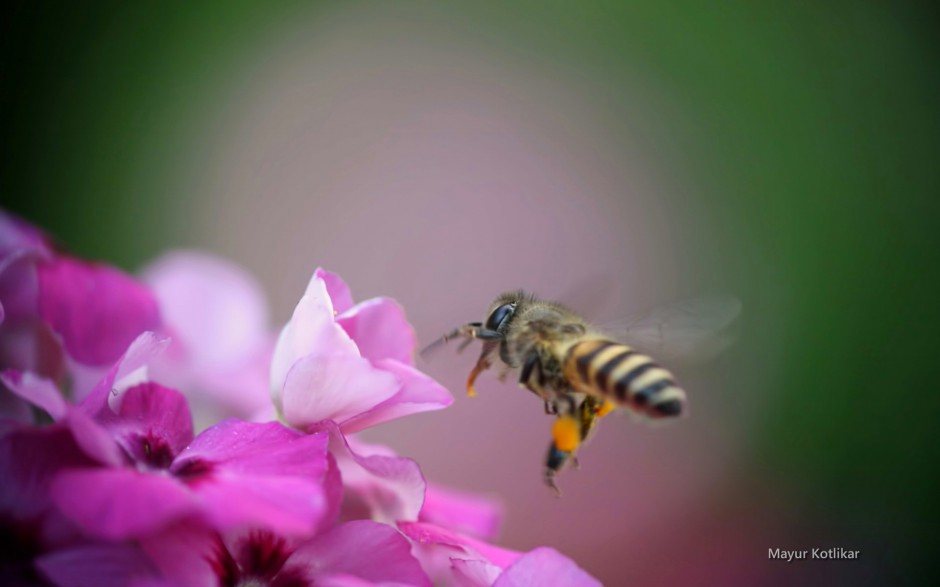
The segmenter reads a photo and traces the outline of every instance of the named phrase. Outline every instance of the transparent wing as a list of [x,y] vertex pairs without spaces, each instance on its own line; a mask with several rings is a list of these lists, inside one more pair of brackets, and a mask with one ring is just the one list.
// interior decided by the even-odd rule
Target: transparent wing
[[734,335],[729,327],[741,312],[742,303],[734,296],[703,296],[666,305],[628,319],[602,325],[602,330],[617,339],[657,358],[686,363],[707,361],[726,349],[734,341]]

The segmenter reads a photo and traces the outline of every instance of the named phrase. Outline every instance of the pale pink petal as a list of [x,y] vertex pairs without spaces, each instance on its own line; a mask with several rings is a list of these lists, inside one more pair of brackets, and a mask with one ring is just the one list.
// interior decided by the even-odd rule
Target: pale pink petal
[[160,353],[164,351],[170,342],[168,338],[159,336],[152,332],[144,332],[134,339],[125,352],[114,364],[86,397],[81,402],[78,407],[89,415],[96,416],[100,415],[103,410],[109,410],[113,414],[118,410],[122,393],[133,384],[139,382],[141,371],[145,370],[147,364]]
[[484,559],[501,568],[506,568],[521,557],[522,553],[494,546],[462,534],[429,523],[413,522],[399,522],[398,525],[404,534],[420,545],[436,545],[444,547],[449,551],[459,553],[459,555],[451,554],[450,557],[476,559]]
[[87,455],[101,462],[116,465],[123,462],[121,452],[113,437],[97,423],[93,422],[87,414],[67,404],[63,396],[51,382],[28,373],[20,374],[8,370],[0,379],[2,383],[21,397],[45,411],[55,420],[62,421],[70,428],[77,443]]
[[197,506],[191,493],[178,481],[168,476],[145,473],[130,469],[116,469],[108,468],[70,471],[60,474],[52,484],[52,498],[61,511],[90,535],[108,539],[121,539],[144,535],[194,512]]
[[53,420],[61,420],[65,415],[68,404],[54,383],[42,377],[38,377],[31,373],[21,373],[17,371],[8,370],[0,374],[0,381],[10,390],[20,397],[47,412]]
[[430,377],[410,366],[391,359],[383,359],[373,365],[377,368],[394,375],[400,381],[400,387],[392,396],[348,421],[343,423],[343,431],[349,433],[359,431],[386,421],[412,414],[441,409],[448,406],[454,401],[449,391]]
[[602,584],[568,558],[551,548],[542,547],[537,548],[526,554],[506,569],[493,585],[493,587],[602,587]]
[[335,423],[328,421],[317,425],[317,429],[330,432],[330,451],[335,457],[342,476],[345,489],[353,494],[365,504],[375,520],[390,523],[399,520],[416,520],[423,504],[426,482],[417,463],[410,459],[395,456],[389,449],[379,449],[357,441],[354,451]]
[[407,320],[403,309],[397,302],[389,298],[380,297],[361,302],[337,317],[337,322],[355,342],[362,356],[372,361],[383,359],[393,359],[409,365],[413,364],[413,353],[417,342],[416,335]]
[[331,419],[341,423],[376,406],[392,396],[400,389],[400,383],[394,375],[375,368],[365,359],[356,356],[310,355],[296,361],[287,375],[282,394],[282,411],[285,421],[291,426],[302,428],[323,420]]
[[182,345],[193,362],[202,367],[209,368],[227,365],[250,354],[259,340],[267,336],[268,313],[266,300],[262,289],[250,273],[231,262],[211,254],[193,251],[175,251],[162,256],[142,271],[142,278],[151,288],[159,303],[165,325],[173,332],[174,340]]
[[446,488],[433,484],[429,484],[422,509],[419,516],[419,521],[431,523],[486,540],[493,540],[498,533],[502,522],[503,508],[500,502],[486,497]]
[[333,307],[337,314],[341,314],[345,312],[353,306],[352,296],[347,285],[339,275],[325,270],[321,268],[317,268],[314,273],[313,278],[322,280],[325,285]]
[[36,565],[43,574],[59,587],[125,587],[139,581],[159,581],[159,572],[153,564],[139,548],[130,545],[114,544],[89,544],[51,553],[38,559]]
[[39,312],[43,319],[61,336],[67,353],[81,363],[97,365],[109,364],[116,360],[140,333],[158,328],[161,318],[156,301],[148,289],[127,275],[112,267],[65,257],[59,257],[38,265],[39,287]]
[[330,356],[359,357],[359,352],[355,344],[342,328],[335,323],[333,306],[327,291],[325,282],[315,275],[311,280],[304,295],[298,303],[290,320],[281,331],[276,344],[272,360],[271,373],[271,389],[276,404],[280,405],[279,395],[283,388],[288,373],[297,361],[309,355]]
[[397,531],[388,525],[362,520],[340,525],[298,548],[291,557],[287,565],[302,568],[320,585],[318,578],[328,578],[332,575],[351,576],[376,583],[395,582],[416,586],[430,586],[430,581],[415,558],[411,554],[410,543]]
[[[265,334],[256,341],[254,350],[233,364],[223,368],[199,370],[191,380],[195,390],[230,411],[231,415],[246,419],[263,410],[267,410],[274,415],[274,409],[269,388],[270,380],[270,370],[274,347],[274,338]],[[154,370],[152,375],[159,380],[163,372]]]
[[502,572],[501,568],[484,560],[454,558],[450,559],[452,567],[452,580],[461,587],[490,587]]

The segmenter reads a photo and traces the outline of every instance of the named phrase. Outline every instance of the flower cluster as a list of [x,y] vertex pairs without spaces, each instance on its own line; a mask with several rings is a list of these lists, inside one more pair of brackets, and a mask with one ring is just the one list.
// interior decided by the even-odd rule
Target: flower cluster
[[347,586],[388,585],[548,586],[600,584],[571,561],[549,547],[521,553],[490,545],[500,526],[500,507],[491,501],[427,483],[416,462],[357,439],[354,433],[389,420],[450,405],[450,393],[412,364],[416,339],[398,303],[382,297],[355,304],[346,285],[337,275],[316,269],[290,320],[277,336],[268,330],[265,298],[249,275],[224,260],[192,251],[169,254],[145,269],[139,281],[114,268],[78,259],[61,251],[40,230],[0,212],[0,475],[4,480],[0,494],[0,576],[13,585]]

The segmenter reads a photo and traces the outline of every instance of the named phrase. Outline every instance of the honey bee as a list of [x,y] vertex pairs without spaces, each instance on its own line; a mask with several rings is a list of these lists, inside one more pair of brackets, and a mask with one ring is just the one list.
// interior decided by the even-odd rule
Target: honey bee
[[462,338],[461,350],[475,340],[483,341],[481,353],[466,382],[468,396],[474,396],[476,378],[498,362],[501,381],[518,369],[518,384],[543,399],[546,413],[557,417],[552,427],[552,437],[545,463],[545,483],[560,496],[554,477],[569,463],[577,464],[576,452],[588,437],[598,419],[618,408],[625,408],[650,420],[674,419],[686,411],[687,395],[670,371],[630,344],[627,339],[642,341],[646,348],[673,346],[698,347],[731,322],[740,310],[740,303],[732,298],[711,298],[677,304],[657,310],[629,324],[621,340],[603,331],[560,303],[541,300],[522,291],[513,291],[501,295],[490,305],[485,322],[467,323],[446,334],[423,350],[422,355],[453,339]]

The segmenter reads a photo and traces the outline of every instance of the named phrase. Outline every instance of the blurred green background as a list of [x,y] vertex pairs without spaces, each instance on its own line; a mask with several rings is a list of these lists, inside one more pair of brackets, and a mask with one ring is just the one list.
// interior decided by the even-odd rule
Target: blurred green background
[[[913,3],[647,2],[408,3],[383,12],[430,27],[458,28],[484,47],[539,59],[547,70],[583,76],[604,89],[603,101],[613,113],[628,96],[651,114],[644,123],[622,129],[696,194],[668,204],[676,217],[719,214],[728,230],[712,235],[714,249],[728,262],[719,269],[747,302],[745,332],[773,357],[736,350],[743,380],[760,371],[765,393],[743,461],[730,480],[711,494],[717,521],[690,521],[689,539],[662,563],[681,566],[686,552],[714,538],[713,530],[767,515],[774,520],[754,542],[749,560],[763,584],[928,584],[939,575],[933,560],[940,489],[935,421],[938,411],[936,342],[940,324],[937,299],[940,283],[940,87],[937,20],[932,12]],[[47,229],[82,256],[105,259],[131,270],[169,246],[204,246],[197,221],[186,210],[200,183],[196,179],[212,155],[208,148],[245,66],[292,21],[340,11],[340,4],[217,2],[140,5],[112,2],[86,3],[6,2],[0,42],[0,189],[3,205]],[[861,547],[863,560],[854,565],[818,562],[796,566],[767,560],[767,547]],[[682,579],[686,584],[734,583],[733,568],[696,580],[661,569],[630,577],[639,584]],[[597,572],[609,584],[618,585],[616,574]],[[372,9],[359,3],[348,19]],[[707,571],[709,554],[694,563]]]

